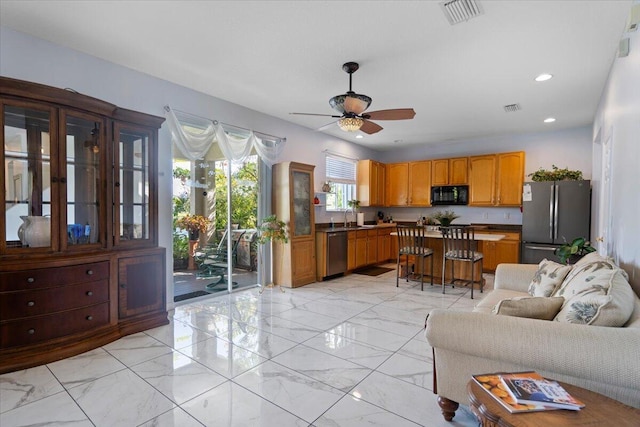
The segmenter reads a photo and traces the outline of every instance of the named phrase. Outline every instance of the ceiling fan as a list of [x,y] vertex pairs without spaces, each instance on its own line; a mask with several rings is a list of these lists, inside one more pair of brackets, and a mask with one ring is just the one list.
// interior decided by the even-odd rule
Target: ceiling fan
[[[337,118],[337,124],[343,130],[349,132],[361,131],[368,134],[373,134],[378,132],[384,128],[370,120],[398,120],[413,119],[415,115],[413,108],[393,109],[374,111],[363,113],[370,105],[372,100],[369,96],[352,92],[352,74],[359,69],[359,64],[354,62],[348,62],[342,65],[342,69],[349,74],[349,90],[344,94],[332,97],[329,101],[330,106],[342,115],[338,115],[307,113],[291,113],[289,114],[300,115],[323,116]],[[328,125],[321,127],[322,130],[336,122],[333,122]]]

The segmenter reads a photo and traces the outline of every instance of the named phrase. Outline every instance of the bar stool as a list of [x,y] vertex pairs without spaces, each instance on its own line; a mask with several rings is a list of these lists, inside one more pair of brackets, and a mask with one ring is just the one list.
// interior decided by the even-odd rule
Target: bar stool
[[423,290],[425,271],[425,259],[431,256],[431,284],[433,287],[433,250],[425,246],[426,242],[425,227],[419,226],[405,226],[397,225],[398,246],[397,265],[396,286],[399,287],[400,265],[400,261],[403,256],[405,257],[405,278],[408,283],[410,274],[409,267],[409,257],[412,256],[416,258],[420,258],[422,267],[420,275],[421,285],[421,290]]
[[[445,294],[445,280],[446,262],[450,259],[452,272],[451,277],[451,281],[452,287],[457,280],[463,281],[464,279],[455,279],[454,268],[455,261],[467,262],[471,264],[471,281],[465,281],[464,285],[471,284],[471,299],[473,299],[474,286],[475,282],[480,284],[480,292],[483,293],[484,281],[482,274],[483,253],[476,251],[477,242],[475,240],[474,228],[470,226],[449,226],[441,228],[443,239],[443,256],[442,279],[442,293]],[[476,262],[480,262],[480,277],[478,281],[474,280],[475,266]]]

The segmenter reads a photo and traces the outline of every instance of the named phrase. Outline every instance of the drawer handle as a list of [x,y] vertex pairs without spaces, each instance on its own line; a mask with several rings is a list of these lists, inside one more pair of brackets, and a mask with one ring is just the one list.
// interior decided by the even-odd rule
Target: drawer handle
[[92,296],[93,294],[93,292],[91,291],[87,291],[86,294],[88,296]]
[[33,283],[35,282],[35,278],[31,277],[30,276],[27,280],[28,283]]
[[93,271],[94,270],[87,270],[86,274],[88,275],[92,275],[94,274]]
[[93,316],[92,315],[88,315],[87,317],[86,315],[86,320],[90,321],[93,320]]
[[35,334],[35,330],[36,329],[32,328],[28,330],[28,334],[32,335]]
[[27,306],[32,307],[36,304],[35,303],[34,301],[29,301],[27,304]]

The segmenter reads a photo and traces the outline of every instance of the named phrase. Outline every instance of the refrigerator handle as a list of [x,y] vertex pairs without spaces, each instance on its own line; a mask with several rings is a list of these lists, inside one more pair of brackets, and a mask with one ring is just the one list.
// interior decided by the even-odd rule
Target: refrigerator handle
[[554,242],[557,241],[558,235],[558,218],[559,214],[558,210],[559,192],[559,187],[556,183],[556,185],[554,185],[555,189],[554,213],[554,237],[553,235]]
[[551,241],[553,241],[554,221],[554,185],[551,185],[550,188],[549,214],[549,237]]
[[554,247],[549,247],[533,246],[525,245],[525,247],[526,249],[537,250],[547,251],[554,252],[556,248]]

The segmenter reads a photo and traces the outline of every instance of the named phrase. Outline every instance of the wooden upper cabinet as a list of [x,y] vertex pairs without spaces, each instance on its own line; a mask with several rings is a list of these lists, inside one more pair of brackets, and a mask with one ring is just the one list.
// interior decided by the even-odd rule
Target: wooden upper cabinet
[[360,160],[357,166],[357,194],[362,206],[384,206],[385,202],[385,165],[379,162],[371,160]]
[[431,160],[424,161],[388,164],[386,169],[387,175],[386,206],[430,206],[431,168]]
[[470,192],[469,205],[490,206],[494,204],[495,198],[495,184],[496,162],[495,155],[484,155],[482,156],[473,156],[469,158]]
[[449,182],[449,159],[439,159],[435,160],[432,160],[432,172],[431,185],[436,186],[447,185]]
[[431,186],[452,185],[458,185],[467,184],[468,180],[468,157],[462,157],[460,158],[442,159],[432,160]]
[[408,171],[409,169],[409,163],[395,163],[391,164],[388,164],[386,170],[387,175],[386,196],[386,206],[407,206],[409,194],[408,195],[409,177]]
[[512,152],[492,155],[474,156],[469,158],[469,166],[470,196],[469,205],[476,206],[519,206],[521,202],[522,187],[524,179],[524,152]]
[[524,152],[498,153],[497,158],[497,205],[502,206],[520,206],[522,202],[522,189],[524,181]]
[[409,186],[409,195],[408,206],[430,206],[431,198],[431,172],[432,162],[428,160],[429,161],[409,162],[409,178],[408,182]]
[[468,157],[463,157],[457,158],[448,159],[448,185],[460,185],[468,183]]

